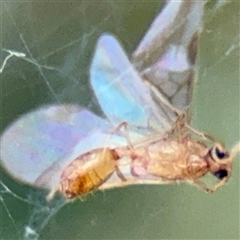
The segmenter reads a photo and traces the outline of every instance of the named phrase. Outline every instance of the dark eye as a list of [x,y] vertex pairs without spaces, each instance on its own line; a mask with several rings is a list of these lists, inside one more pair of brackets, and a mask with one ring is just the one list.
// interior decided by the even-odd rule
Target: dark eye
[[225,152],[220,151],[218,147],[215,148],[215,153],[218,158],[221,159],[225,158],[227,155]]
[[220,159],[220,161],[224,159],[227,159],[229,156],[228,152],[226,150],[223,146],[219,144],[215,144],[215,146],[214,146],[209,150],[209,154],[214,161],[219,161]]
[[228,171],[223,169],[222,169],[214,173],[214,174],[217,178],[221,180],[226,177],[228,176]]

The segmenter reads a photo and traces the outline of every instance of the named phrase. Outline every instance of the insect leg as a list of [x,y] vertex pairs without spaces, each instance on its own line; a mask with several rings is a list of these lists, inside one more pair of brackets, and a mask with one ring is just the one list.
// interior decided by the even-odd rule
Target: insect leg
[[212,189],[211,193],[214,192],[223,185],[225,184],[228,179],[228,177],[227,177],[225,178],[224,178],[217,183],[215,185]]
[[55,188],[52,188],[46,197],[47,202],[51,201],[54,197],[55,195],[58,191],[58,187],[53,187]]
[[114,129],[113,134],[115,134],[120,131],[121,128],[124,127],[124,133],[123,133],[128,145],[129,149],[132,151],[134,151],[134,148],[132,143],[130,139],[128,127],[128,123],[127,122],[123,122],[121,123]]
[[118,166],[115,166],[115,170],[118,177],[124,182],[128,181],[127,180],[121,171]]
[[197,179],[194,179],[193,181],[195,185],[196,185],[207,193],[211,193],[215,191],[216,190],[207,187],[205,183]]
[[191,127],[190,125],[186,124],[185,125],[189,130],[203,138],[204,140],[208,140],[212,142],[215,142],[215,139],[213,137],[206,133],[201,132]]

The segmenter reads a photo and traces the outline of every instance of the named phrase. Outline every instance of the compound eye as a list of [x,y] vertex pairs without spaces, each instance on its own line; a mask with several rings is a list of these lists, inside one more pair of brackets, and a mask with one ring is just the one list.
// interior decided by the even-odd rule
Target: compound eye
[[227,153],[226,152],[222,152],[218,147],[215,147],[215,152],[216,156],[220,159],[223,159],[227,157]]
[[226,177],[228,177],[228,171],[224,169],[220,169],[222,170],[218,170],[218,171],[214,173],[214,177],[215,176],[219,179],[221,180]]
[[216,144],[210,151],[210,155],[212,156],[213,160],[217,161],[220,160],[224,159],[229,157],[229,155],[226,151],[220,144]]

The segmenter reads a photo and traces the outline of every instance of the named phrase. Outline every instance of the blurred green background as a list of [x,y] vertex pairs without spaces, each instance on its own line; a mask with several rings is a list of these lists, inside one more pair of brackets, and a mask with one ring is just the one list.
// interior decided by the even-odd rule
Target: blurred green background
[[[63,103],[77,103],[95,112],[101,113],[88,82],[88,69],[97,38],[105,31],[115,34],[129,54],[133,51],[155,16],[163,6],[163,2],[110,1],[46,2],[1,2],[1,62],[8,55],[3,49],[9,49],[25,53],[35,64],[16,58],[10,59],[1,75],[1,131],[9,124],[23,114],[44,104]],[[239,161],[235,162],[232,181],[211,196],[188,185],[137,186],[94,193],[82,201],[67,204],[52,217],[41,232],[40,239],[239,239]],[[239,17],[240,3],[236,1],[228,1],[217,9],[215,0],[207,4],[204,20],[205,25],[201,39],[198,59],[199,79],[194,90],[193,114],[193,125],[198,129],[209,133],[225,143],[229,149],[240,139],[239,126],[240,75],[239,62],[239,39],[240,34]],[[0,190],[0,211],[0,239],[21,239],[23,230],[31,218],[32,214],[31,206]],[[25,198],[34,195],[43,197],[43,193],[16,182],[1,169],[1,181],[15,193]]]

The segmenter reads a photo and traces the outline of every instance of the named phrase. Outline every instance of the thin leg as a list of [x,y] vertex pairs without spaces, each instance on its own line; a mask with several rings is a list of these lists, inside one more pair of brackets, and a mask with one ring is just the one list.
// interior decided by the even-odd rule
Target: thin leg
[[212,192],[214,192],[219,188],[225,184],[227,182],[228,178],[226,178],[228,177],[224,178],[221,180],[216,184],[215,185],[212,190]]
[[52,188],[51,190],[46,197],[46,199],[48,202],[52,200],[57,192],[58,192],[58,188],[56,187]]
[[204,140],[208,140],[212,142],[216,142],[214,138],[208,134],[206,133],[201,132],[191,127],[190,125],[186,124],[186,127],[194,133],[198,135],[204,139]]
[[127,180],[123,174],[120,170],[118,166],[115,166],[115,169],[118,177],[124,182],[128,181]]
[[128,123],[127,122],[123,122],[121,123],[116,127],[112,133],[113,134],[115,134],[120,131],[121,128],[124,127],[124,136],[130,149],[130,150],[134,151],[134,148],[132,142],[131,143],[128,129],[127,125],[128,127]]
[[205,191],[207,193],[211,193],[215,191],[216,190],[207,187],[205,183],[199,180],[195,180],[193,181],[195,185],[196,185],[201,189]]

